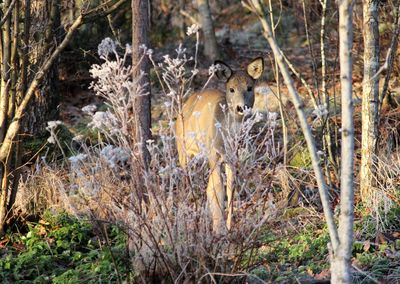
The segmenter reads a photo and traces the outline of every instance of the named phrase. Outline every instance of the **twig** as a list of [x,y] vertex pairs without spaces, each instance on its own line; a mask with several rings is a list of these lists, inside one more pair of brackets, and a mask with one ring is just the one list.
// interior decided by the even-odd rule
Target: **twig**
[[[277,87],[277,94],[279,102],[279,109],[282,120],[283,143],[283,146],[284,164],[287,165],[288,145],[288,133],[286,121],[286,117],[285,117],[283,109],[282,96],[280,86],[280,76],[278,64],[275,59],[275,70],[274,70]],[[272,6],[272,0],[269,0],[269,8],[271,12],[270,15],[271,21],[271,25],[274,27],[272,31],[273,32],[273,36],[275,36],[275,30],[279,23],[279,21],[281,17],[282,7],[282,3],[280,0],[280,16],[276,25],[274,25],[273,11]]]
[[305,0],[302,0],[302,4],[304,20],[304,24],[306,35],[307,44],[311,58],[313,75],[313,79],[316,91],[317,91],[318,100],[320,103],[319,89],[317,71],[317,66],[315,58],[314,50],[312,46],[310,37],[309,36],[308,22],[307,17],[305,4]]
[[398,6],[396,10],[396,26],[394,34],[392,36],[390,47],[388,52],[387,59],[386,57],[388,71],[387,71],[382,91],[379,98],[379,113],[381,108],[383,100],[386,96],[389,84],[390,77],[393,69],[393,63],[394,57],[396,53],[398,43],[398,39],[400,32],[400,1],[398,1]]
[[9,6],[7,10],[4,14],[3,18],[0,21],[0,29],[3,25],[7,20],[10,15],[11,12],[15,5],[17,1],[18,0],[13,0]]
[[283,52],[284,51],[280,50],[281,54],[282,54],[283,58],[290,69],[298,79],[300,79],[301,82],[306,89],[311,100],[313,104],[314,109],[318,109],[318,104],[316,99],[312,91],[310,86],[302,76],[295,68],[294,66]]
[[199,20],[198,22],[193,16],[192,16],[185,11],[184,10],[180,10],[180,14],[184,16],[185,17],[186,17],[194,24],[196,24],[200,26]]

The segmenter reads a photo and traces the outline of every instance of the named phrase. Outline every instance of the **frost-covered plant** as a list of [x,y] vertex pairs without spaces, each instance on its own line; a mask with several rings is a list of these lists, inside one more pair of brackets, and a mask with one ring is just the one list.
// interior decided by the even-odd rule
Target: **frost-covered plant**
[[50,137],[47,139],[48,143],[52,144],[56,144],[56,135],[55,130],[56,130],[58,126],[62,125],[62,122],[60,121],[49,121],[47,124],[49,125],[46,128],[46,130],[50,133]]
[[[216,122],[217,126],[223,134],[227,154],[226,160],[237,169],[235,185],[238,189],[234,199],[234,224],[229,233],[217,236],[212,231],[205,190],[209,176],[205,148],[203,153],[190,160],[187,168],[181,168],[178,163],[174,130],[174,120],[181,112],[184,98],[193,92],[192,82],[198,71],[196,57],[189,56],[187,50],[181,46],[177,48],[175,57],[165,55],[161,63],[156,64],[149,50],[145,51],[155,66],[162,88],[167,123],[160,123],[154,141],[146,141],[151,157],[148,169],[138,162],[138,146],[140,141],[135,141],[133,111],[136,99],[144,94],[142,89],[132,78],[133,67],[129,66],[126,61],[128,50],[120,57],[116,49],[117,44],[112,44],[107,38],[98,49],[104,63],[92,66],[91,73],[95,81],[90,87],[105,100],[108,110],[100,112],[93,106],[88,106],[83,109],[92,119],[90,126],[98,130],[102,139],[97,145],[82,145],[79,153],[69,159],[69,173],[59,179],[66,178],[58,186],[66,200],[62,200],[75,212],[83,211],[113,222],[122,223],[129,235],[134,269],[144,277],[151,275],[179,282],[190,279],[217,281],[218,275],[248,271],[257,262],[250,252],[258,247],[260,229],[276,212],[273,198],[269,191],[279,155],[279,145],[274,141],[275,118],[273,114],[263,123],[260,114],[247,111],[246,118],[238,128],[225,130]],[[211,66],[207,84],[218,66]],[[189,32],[195,32],[198,39],[198,30],[193,26]]]

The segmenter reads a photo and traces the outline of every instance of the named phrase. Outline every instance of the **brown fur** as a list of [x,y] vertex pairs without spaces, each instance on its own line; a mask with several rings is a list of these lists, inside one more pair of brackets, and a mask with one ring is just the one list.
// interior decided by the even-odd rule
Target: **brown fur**
[[264,67],[262,58],[258,58],[248,65],[247,72],[242,71],[234,72],[225,64],[221,62],[219,63],[222,67],[217,76],[226,79],[226,93],[213,89],[198,93],[193,94],[184,104],[182,114],[178,115],[176,126],[176,136],[179,159],[182,167],[187,167],[188,159],[201,153],[203,148],[207,157],[210,169],[210,176],[207,188],[207,196],[213,220],[213,230],[218,233],[224,232],[225,227],[223,226],[224,204],[224,199],[225,195],[221,175],[221,169],[222,163],[225,163],[225,171],[227,178],[228,213],[227,224],[228,229],[230,229],[233,210],[232,205],[234,171],[230,165],[225,162],[225,150],[223,138],[223,134],[236,124],[242,122],[242,110],[246,107],[252,107],[254,103],[254,90],[255,80],[261,76]]

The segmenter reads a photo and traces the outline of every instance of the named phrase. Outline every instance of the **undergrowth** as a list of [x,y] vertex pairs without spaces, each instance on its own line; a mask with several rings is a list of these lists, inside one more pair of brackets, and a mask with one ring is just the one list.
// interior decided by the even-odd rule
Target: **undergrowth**
[[[27,228],[27,233],[9,233],[0,242],[0,282],[5,283],[107,283],[117,283],[119,278],[128,279],[129,267],[126,246],[126,235],[116,226],[107,226],[95,227],[88,222],[63,213],[56,215],[46,212],[38,222],[30,222],[26,224]],[[98,230],[104,231],[101,235]]]

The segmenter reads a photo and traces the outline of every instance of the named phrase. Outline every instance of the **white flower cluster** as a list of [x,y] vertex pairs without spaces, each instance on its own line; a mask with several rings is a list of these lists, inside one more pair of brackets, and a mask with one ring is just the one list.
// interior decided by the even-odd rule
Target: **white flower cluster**
[[142,49],[144,54],[148,56],[152,56],[153,54],[153,50],[148,48],[146,45],[143,44],[139,46],[139,49]]
[[88,105],[82,108],[82,111],[91,115],[94,115],[95,111],[96,113],[97,107],[97,106],[93,104],[89,104],[91,105]]
[[117,118],[109,111],[104,112],[102,111],[98,111],[92,115],[92,120],[88,125],[88,126],[94,128],[92,129],[97,129],[104,132],[110,133],[111,135],[116,134],[120,132],[120,129]]
[[276,112],[268,112],[268,117],[266,118],[270,121],[276,121],[278,117],[278,113]]
[[55,144],[56,142],[55,137],[51,135],[52,136],[48,137],[47,142],[50,144]]
[[132,46],[130,44],[126,44],[125,47],[125,52],[128,54],[132,54]]
[[116,167],[125,165],[128,163],[130,156],[128,151],[120,147],[116,147],[112,145],[108,145],[102,149],[100,153],[100,154],[107,162],[111,168],[116,168]]
[[269,125],[271,128],[275,128],[277,125],[278,113],[276,112],[268,112],[267,116],[267,120],[269,124]]
[[209,68],[208,71],[209,76],[211,76],[215,74],[219,69],[218,67],[219,65],[212,64]]
[[97,92],[104,93],[110,91],[110,86],[106,84],[114,83],[118,83],[126,81],[128,76],[127,71],[130,71],[125,67],[123,66],[123,62],[111,61],[107,61],[100,65],[95,64],[90,68],[91,77],[100,80],[90,86]]
[[58,127],[58,126],[64,124],[60,121],[58,120],[56,121],[48,121],[47,125],[49,125],[46,128],[46,130],[50,132]]
[[[187,61],[186,58],[186,54],[184,54],[183,58],[178,57],[174,58],[171,58],[168,54],[164,56],[163,55],[165,65],[165,69],[170,72],[176,74],[181,74],[185,72],[185,68],[184,65]],[[184,51],[187,49],[183,49]]]
[[79,154],[78,155],[69,157],[68,160],[72,163],[70,164],[75,165],[79,163],[79,162],[83,162],[88,156],[87,154],[81,154],[83,153]]
[[111,38],[107,37],[108,38],[103,39],[101,43],[98,46],[98,53],[101,58],[107,58],[110,53],[116,53],[116,44]]
[[56,135],[54,131],[58,126],[63,124],[62,122],[58,120],[59,121],[49,121],[47,124],[46,130],[50,132],[50,136],[47,140],[47,142],[51,144],[55,144],[56,142]]
[[200,30],[200,26],[196,24],[194,24],[192,25],[191,26],[187,28],[187,30],[186,34],[189,36],[191,36],[193,34],[199,33],[197,32]]
[[327,115],[328,115],[329,112],[328,111],[326,105],[318,105],[316,109],[311,113],[316,116],[317,116],[317,118],[321,119]]

